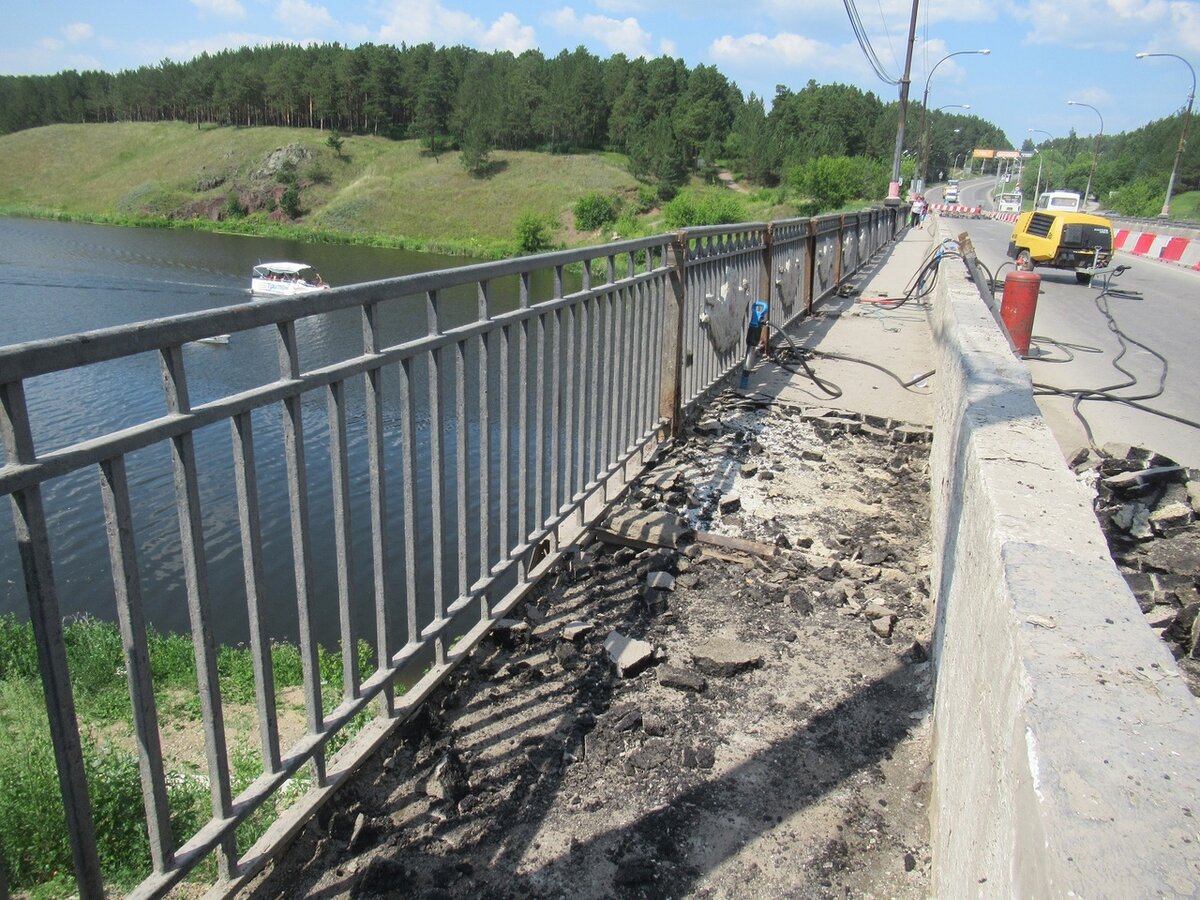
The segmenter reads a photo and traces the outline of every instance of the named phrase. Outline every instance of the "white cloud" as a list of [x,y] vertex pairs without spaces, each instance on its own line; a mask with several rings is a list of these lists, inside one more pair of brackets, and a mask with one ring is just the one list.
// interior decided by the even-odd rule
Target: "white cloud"
[[642,29],[637,19],[630,17],[620,20],[603,16],[589,14],[579,18],[572,7],[563,7],[550,15],[549,20],[557,29],[577,35],[582,39],[589,38],[605,46],[611,53],[620,52],[630,56],[650,56],[651,34]]
[[240,19],[246,17],[246,10],[238,0],[189,0],[202,13],[228,18]]
[[488,28],[481,42],[481,46],[502,50],[507,50],[517,54],[536,47],[536,37],[533,27],[522,25],[516,14],[506,12]]
[[731,64],[744,64],[761,63],[792,66],[810,65],[836,58],[827,44],[793,33],[780,33],[771,38],[758,32],[737,37],[725,35],[713,41],[709,49],[710,56],[719,61]]
[[90,24],[81,22],[74,22],[69,24],[63,29],[63,33],[66,39],[69,43],[78,43],[89,39],[93,36],[94,30]]
[[38,45],[41,49],[52,52],[60,50],[65,46],[63,41],[56,38],[47,37],[38,41]]
[[659,52],[660,56],[665,56],[675,58],[679,58],[679,52],[676,42],[665,38],[660,40],[659,45]]
[[448,46],[460,43],[471,45],[484,49],[502,49],[518,53],[536,46],[536,38],[533,28],[522,25],[515,14],[506,12],[490,25],[466,12],[447,8],[436,0],[393,0],[384,11],[386,20],[379,33],[379,38],[383,41],[398,44],[402,42],[410,44],[432,42],[440,46]]
[[290,32],[308,34],[332,31],[336,26],[336,22],[324,6],[315,6],[303,0],[280,0],[276,8],[275,16]]
[[[847,16],[843,4],[822,0],[758,0],[757,9],[779,25],[790,28],[812,27],[818,24],[825,26],[832,23],[848,28]],[[997,19],[997,5],[994,0],[922,0],[919,23],[923,25],[952,21],[957,22],[991,22]],[[902,39],[907,34],[912,8],[912,0],[877,0],[879,2],[859,5],[861,19],[868,31],[882,33],[885,27],[895,38]]]

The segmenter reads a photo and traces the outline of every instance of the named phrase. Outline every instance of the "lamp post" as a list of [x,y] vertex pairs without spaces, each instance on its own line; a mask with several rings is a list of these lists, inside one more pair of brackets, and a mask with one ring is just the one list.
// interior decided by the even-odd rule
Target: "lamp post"
[[1100,130],[1095,140],[1093,154],[1093,158],[1083,200],[1084,204],[1088,202],[1097,161],[1099,150],[1100,141],[1103,135],[1103,131],[1104,127],[1103,118],[1098,109],[1090,104],[1072,100],[1068,100],[1066,104],[1074,106],[1082,106],[1093,110],[1097,115],[1100,121]]
[[951,58],[960,55],[990,55],[990,49],[978,49],[980,50],[958,51],[949,54],[940,59],[930,70],[926,80],[922,101],[922,113],[919,133],[923,150],[922,155],[922,164],[920,169],[921,183],[920,187],[923,191],[928,155],[926,125],[927,103],[931,79],[935,71],[942,63]]
[[[1040,184],[1042,173],[1042,154],[1041,149],[1037,150],[1039,163],[1037,179],[1035,187],[1034,201],[1036,206],[1037,199],[1040,195]],[[1038,129],[1028,128],[1027,133],[1040,133],[1046,135],[1049,139],[1053,140],[1053,136],[1048,132]]]
[[1176,180],[1180,159],[1184,151],[1196,87],[1196,78],[1195,71],[1191,64],[1184,58],[1175,54],[1167,53],[1160,53],[1138,52],[1136,58],[1141,59],[1151,57],[1171,57],[1179,60],[1187,66],[1192,78],[1192,86],[1188,96],[1180,138],[1174,160],[1160,217],[1169,217],[1169,207]]

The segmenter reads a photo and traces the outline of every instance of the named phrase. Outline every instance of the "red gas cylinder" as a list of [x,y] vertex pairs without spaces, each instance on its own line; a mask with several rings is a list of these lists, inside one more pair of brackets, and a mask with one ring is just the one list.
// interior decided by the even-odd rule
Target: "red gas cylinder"
[[1040,276],[1035,273],[1017,270],[1009,272],[1005,278],[1001,308],[1001,318],[1010,335],[1017,352],[1023,357],[1028,355],[1040,285]]

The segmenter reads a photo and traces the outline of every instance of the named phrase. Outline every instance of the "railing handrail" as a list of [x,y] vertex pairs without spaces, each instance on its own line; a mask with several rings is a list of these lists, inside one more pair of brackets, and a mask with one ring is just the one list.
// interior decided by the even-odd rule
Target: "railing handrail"
[[[5,446],[0,492],[11,496],[43,679],[58,691],[49,711],[81,896],[102,894],[41,489],[52,478],[100,470],[114,591],[125,640],[126,666],[139,736],[157,749],[157,717],[148,673],[132,507],[124,469],[127,455],[158,443],[171,446],[180,534],[215,813],[194,837],[172,847],[161,750],[140,759],[154,871],[134,893],[155,896],[172,887],[208,852],[217,852],[220,883],[231,891],[265,863],[278,836],[295,829],[527,591],[600,514],[653,453],[741,363],[749,300],[767,300],[772,329],[806,314],[900,230],[905,210],[898,208],[812,218],[713,226],[435,271],[41,340],[0,348],[0,428]],[[248,606],[261,593],[261,542],[251,412],[280,408],[309,728],[297,743],[282,749],[274,720],[262,727],[264,774],[238,796],[232,796],[208,613],[205,544],[194,434],[224,421],[231,425]],[[346,664],[351,691],[329,716],[323,714],[308,619],[312,598],[307,583],[312,562],[302,398],[325,393],[339,561],[349,557],[349,468],[346,458],[346,383],[363,381],[378,668],[362,680],[355,661]],[[26,379],[136,355],[157,353],[161,364],[167,413],[40,452],[25,399]],[[263,383],[191,404],[183,345],[212,335],[273,328],[280,369]],[[301,368],[296,323],[315,316],[354,308],[362,311],[362,344],[312,368]],[[307,761],[319,775],[309,796],[239,860],[232,830]],[[399,376],[397,424],[386,440],[400,449],[403,504],[389,503],[383,415],[384,372]],[[369,740],[348,744],[349,757],[325,760],[324,744],[377,694],[384,712]],[[425,323],[388,346],[382,338],[377,311],[386,304],[424,296]],[[250,618],[260,716],[274,717],[268,642],[254,615]],[[439,309],[439,292],[476,285],[475,319],[445,327]],[[403,521],[403,580],[388,572],[389,514]],[[496,313],[489,308],[489,284],[517,277],[518,305]],[[390,688],[421,652],[434,662],[402,700]],[[342,642],[355,637],[349,579],[339,579],[338,610]],[[416,578],[417,537],[425,523],[435,550],[427,585]],[[418,473],[416,421],[427,413],[430,470]],[[466,523],[467,481],[478,478],[480,523]],[[551,275],[550,297],[531,298],[531,278],[539,272]],[[403,626],[407,641],[397,649],[387,637],[387,621]],[[582,264],[579,289],[566,291],[563,270]],[[455,453],[444,456],[442,431],[455,434]],[[442,554],[457,550],[457,565],[442,571]],[[478,416],[477,435],[468,436],[471,415]],[[500,460],[492,484],[492,453]]]

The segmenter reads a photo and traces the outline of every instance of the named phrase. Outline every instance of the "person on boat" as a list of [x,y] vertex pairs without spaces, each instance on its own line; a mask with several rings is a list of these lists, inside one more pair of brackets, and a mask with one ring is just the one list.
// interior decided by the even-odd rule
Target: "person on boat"
[[315,286],[324,288],[328,286],[324,281],[320,273],[317,273],[315,279]]

